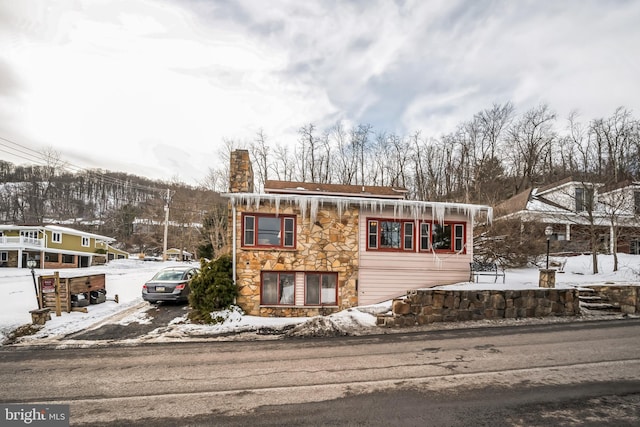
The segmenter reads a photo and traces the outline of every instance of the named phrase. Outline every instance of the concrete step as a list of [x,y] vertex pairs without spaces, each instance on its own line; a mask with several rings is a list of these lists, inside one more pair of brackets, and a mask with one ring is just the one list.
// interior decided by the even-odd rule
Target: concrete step
[[586,302],[581,301],[579,306],[583,309],[594,311],[602,312],[619,313],[621,312],[620,306],[618,304],[614,304],[607,302],[600,301],[600,302],[596,301]]

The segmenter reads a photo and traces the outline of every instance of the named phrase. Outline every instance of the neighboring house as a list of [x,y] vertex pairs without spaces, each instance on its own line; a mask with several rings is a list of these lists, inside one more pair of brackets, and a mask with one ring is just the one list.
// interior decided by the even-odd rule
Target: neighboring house
[[0,225],[0,266],[23,268],[27,268],[27,259],[37,260],[37,268],[64,268],[85,267],[106,262],[111,259],[128,257],[127,253],[114,248],[110,245],[115,239],[103,236],[54,225],[35,226]]
[[273,316],[311,316],[384,301],[406,294],[407,290],[466,281],[469,277],[469,264],[473,256],[473,220],[479,212],[490,218],[492,208],[477,205],[413,201],[405,200],[406,190],[401,188],[266,181],[263,194],[253,192],[253,174],[248,152],[244,149],[232,152],[230,175],[230,193],[222,195],[230,200],[230,228],[234,274],[239,293],[237,303],[250,315]]
[[185,250],[181,250],[176,248],[169,248],[171,249],[167,249],[166,253],[168,260],[177,261],[192,261],[193,259],[193,254]]
[[615,248],[620,252],[635,254],[640,254],[640,183],[627,181],[607,186],[597,183],[578,181],[570,177],[561,181],[539,188],[530,188],[516,195],[495,207],[495,220],[517,219],[524,222],[536,222],[551,226],[553,230],[552,238],[554,251],[559,252],[591,252],[590,237],[596,235],[599,246],[598,250],[609,253]]
[[[128,259],[130,255],[128,252],[120,249],[118,249],[105,242],[95,244],[99,254],[104,254],[106,257],[106,261],[111,261],[115,259]],[[96,256],[97,262],[93,264],[100,263],[100,259]]]

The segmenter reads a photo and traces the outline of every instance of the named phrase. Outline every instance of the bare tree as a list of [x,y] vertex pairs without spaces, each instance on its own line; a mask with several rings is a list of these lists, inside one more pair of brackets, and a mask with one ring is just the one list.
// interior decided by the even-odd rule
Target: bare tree
[[357,179],[355,184],[366,185],[365,175],[366,171],[365,156],[370,144],[369,137],[372,131],[372,126],[368,124],[361,124],[352,130],[351,135],[351,144],[353,145],[354,151],[357,155],[358,168],[360,176],[358,181]]
[[251,145],[249,150],[253,159],[253,164],[255,168],[254,172],[257,174],[258,188],[264,188],[264,183],[268,180],[269,162],[269,153],[270,149],[264,131],[261,129],[257,132],[256,137]]
[[223,141],[223,145],[217,152],[219,163],[216,167],[209,167],[207,174],[200,183],[200,186],[209,190],[217,192],[225,192],[229,191],[229,172],[231,153],[237,148],[239,148],[239,143],[233,140],[224,138]]
[[[474,122],[476,122],[482,136],[479,140],[479,144],[476,144],[476,161],[482,163],[484,160],[496,158],[500,145],[505,130],[512,120],[515,109],[510,101],[503,104],[493,104],[491,108],[483,110],[474,117]],[[476,165],[482,167],[481,165]]]
[[629,156],[634,146],[634,137],[637,137],[637,122],[633,120],[629,111],[622,107],[618,107],[612,116],[606,119],[596,119],[591,122],[590,130],[594,135],[600,150],[599,164],[604,164],[604,174],[612,177],[615,182],[627,177],[630,171],[630,167],[636,159]]
[[550,151],[552,143],[556,137],[553,127],[556,116],[547,105],[543,104],[528,111],[519,119],[508,128],[508,141],[511,148],[510,152],[512,173],[515,180],[515,188],[517,192],[530,186],[536,177],[542,176],[553,168],[549,163],[551,158]]
[[278,180],[287,181],[294,181],[296,163],[295,152],[291,156],[288,146],[279,144],[277,144],[274,150],[273,162],[271,168]]
[[339,184],[348,185],[353,184],[357,173],[357,162],[354,150],[354,145],[350,143],[348,133],[340,121],[329,130],[328,139],[328,143],[335,146],[336,154],[333,158],[333,169],[336,180]]

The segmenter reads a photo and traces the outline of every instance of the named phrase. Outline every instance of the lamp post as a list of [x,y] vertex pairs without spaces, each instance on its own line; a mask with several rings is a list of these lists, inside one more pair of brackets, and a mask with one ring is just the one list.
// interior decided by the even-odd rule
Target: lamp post
[[550,239],[553,233],[553,229],[550,225],[545,228],[545,233],[547,241],[546,263],[546,268],[548,271],[549,267],[549,261],[550,243]]
[[32,273],[34,287],[36,298],[38,302],[38,308],[42,308],[40,306],[40,301],[38,297],[38,292],[35,275],[34,268],[36,267],[37,263],[38,262],[34,259],[30,258],[27,261],[27,267],[31,269],[31,275]]

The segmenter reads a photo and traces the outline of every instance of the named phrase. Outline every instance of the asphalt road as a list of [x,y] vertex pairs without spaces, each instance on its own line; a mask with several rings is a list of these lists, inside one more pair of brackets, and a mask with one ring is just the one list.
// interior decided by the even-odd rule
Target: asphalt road
[[490,425],[494,426],[573,425],[639,425],[640,414],[640,319],[406,333],[360,337],[243,342],[218,342],[54,349],[50,348],[0,348],[0,403],[70,403],[72,425],[147,425],[151,426],[208,425],[356,425]]

